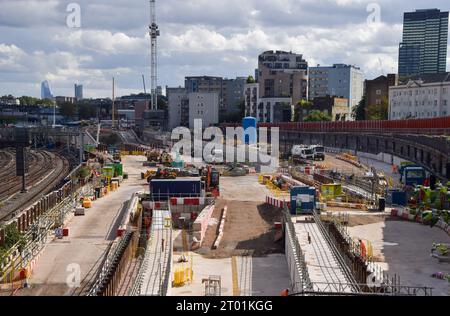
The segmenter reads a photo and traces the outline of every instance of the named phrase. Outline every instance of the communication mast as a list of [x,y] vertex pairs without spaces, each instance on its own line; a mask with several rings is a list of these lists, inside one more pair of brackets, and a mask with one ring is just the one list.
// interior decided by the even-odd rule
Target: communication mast
[[151,23],[149,27],[149,31],[151,42],[151,110],[157,110],[157,68],[157,37],[160,36],[159,26],[156,23],[156,7],[155,0],[150,0],[150,11]]

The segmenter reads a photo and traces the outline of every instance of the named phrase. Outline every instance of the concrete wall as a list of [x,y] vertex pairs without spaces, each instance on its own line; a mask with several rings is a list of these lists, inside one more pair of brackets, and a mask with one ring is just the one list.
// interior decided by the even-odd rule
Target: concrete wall
[[291,293],[295,293],[300,292],[303,290],[301,286],[302,282],[302,272],[301,264],[298,259],[296,252],[297,248],[295,244],[296,241],[295,236],[295,231],[291,231],[290,225],[285,225],[285,254],[287,262],[290,279],[290,289]]
[[193,225],[193,237],[199,242],[201,247],[202,243],[212,215],[215,209],[215,205],[209,205],[202,211],[195,221]]

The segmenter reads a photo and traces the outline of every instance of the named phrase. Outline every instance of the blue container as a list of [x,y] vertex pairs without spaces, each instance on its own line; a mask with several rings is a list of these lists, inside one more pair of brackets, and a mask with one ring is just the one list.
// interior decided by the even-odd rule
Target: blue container
[[304,186],[302,187],[291,187],[291,214],[294,215],[312,214],[316,207],[316,189],[311,187]]
[[391,195],[391,203],[392,205],[405,206],[407,205],[407,197],[406,192],[398,191],[394,191],[390,193]]
[[244,143],[248,145],[257,144],[257,119],[253,117],[245,117],[242,122],[242,124],[244,131]]
[[171,198],[175,197],[179,198],[184,197],[200,197],[202,192],[201,179],[199,178],[181,178],[177,179],[155,179],[151,180],[150,185],[150,190],[152,197],[155,201],[165,201]]

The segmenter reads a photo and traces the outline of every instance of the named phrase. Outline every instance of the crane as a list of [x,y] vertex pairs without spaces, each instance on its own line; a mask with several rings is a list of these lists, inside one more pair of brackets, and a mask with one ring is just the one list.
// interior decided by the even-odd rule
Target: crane
[[150,14],[151,20],[149,28],[149,32],[151,41],[151,110],[156,110],[157,108],[157,49],[157,39],[160,34],[159,28],[156,22],[156,0],[150,0]]
[[143,82],[144,94],[147,94],[146,90],[145,79],[144,74],[143,73],[142,78]]

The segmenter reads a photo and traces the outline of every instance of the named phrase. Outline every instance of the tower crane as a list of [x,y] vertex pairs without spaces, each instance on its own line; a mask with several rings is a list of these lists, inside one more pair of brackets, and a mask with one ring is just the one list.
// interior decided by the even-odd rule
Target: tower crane
[[156,22],[156,0],[150,0],[150,17],[151,19],[149,27],[149,31],[151,42],[151,110],[157,110],[157,102],[158,98],[157,93],[157,39],[160,35],[159,27]]

